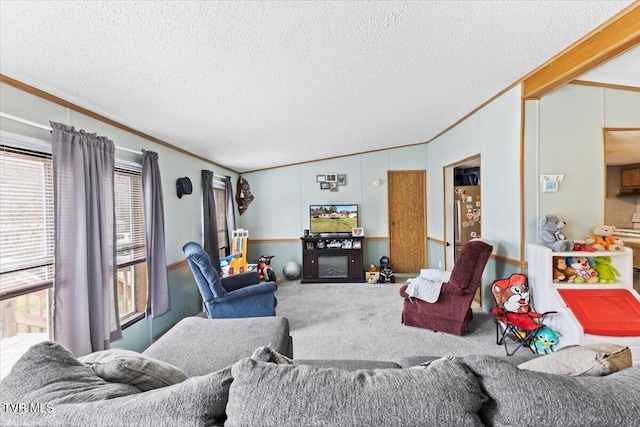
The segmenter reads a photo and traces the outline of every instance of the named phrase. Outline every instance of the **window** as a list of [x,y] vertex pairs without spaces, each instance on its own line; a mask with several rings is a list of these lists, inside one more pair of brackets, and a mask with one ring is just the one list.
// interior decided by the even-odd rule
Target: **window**
[[117,293],[119,313],[123,326],[144,316],[146,309],[147,283],[146,256],[142,193],[142,180],[140,171],[117,168],[115,172],[115,196],[118,270],[117,275]]
[[214,176],[214,197],[216,205],[216,219],[218,231],[219,255],[221,258],[230,254],[230,251],[228,235],[228,230],[226,216],[226,192],[224,183],[221,184]]
[[[54,224],[53,171],[50,143],[3,132],[0,138],[0,345],[1,367],[0,378],[4,378],[18,358],[33,344],[53,338],[54,250]],[[147,286],[146,267],[146,254],[140,165],[117,161],[114,188],[115,195],[117,256],[117,297],[121,323],[124,327],[145,315]]]
[[[54,237],[53,172],[51,155],[44,152],[7,145],[4,137],[0,146],[0,298],[2,338],[8,338],[20,333],[39,332],[51,339],[52,291],[41,292],[53,288],[54,270]],[[133,168],[117,168],[115,172],[115,188],[117,256],[118,270],[117,274],[119,311],[122,325],[145,314],[147,289],[146,270],[146,255],[143,212],[141,171]],[[33,295],[39,295],[40,300],[36,303],[26,303],[26,299],[33,299]],[[34,312],[32,306],[39,307]]]
[[0,289],[3,294],[7,292],[17,292],[38,283],[53,281],[53,252],[54,248],[53,231],[53,180],[51,155],[37,153],[0,146]]
[[7,375],[11,367],[28,347],[40,341],[52,339],[52,315],[54,259],[53,178],[51,156],[39,152],[0,145],[0,329],[0,354],[2,358],[0,379]]

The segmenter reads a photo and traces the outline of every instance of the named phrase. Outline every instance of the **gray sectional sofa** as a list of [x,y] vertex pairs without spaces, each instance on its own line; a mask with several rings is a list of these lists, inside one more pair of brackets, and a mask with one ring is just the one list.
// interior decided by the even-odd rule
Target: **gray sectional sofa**
[[527,426],[532,424],[550,426],[640,426],[640,366],[632,366],[629,348],[613,345],[576,347],[516,364],[515,360],[481,355],[458,358],[405,358],[405,366],[390,361],[294,360],[287,319],[279,317],[263,318],[214,320],[198,318],[184,319],[141,354],[119,349],[108,350],[77,358],[61,345],[51,342],[36,344],[21,358],[0,385],[0,424],[27,426],[328,426]]

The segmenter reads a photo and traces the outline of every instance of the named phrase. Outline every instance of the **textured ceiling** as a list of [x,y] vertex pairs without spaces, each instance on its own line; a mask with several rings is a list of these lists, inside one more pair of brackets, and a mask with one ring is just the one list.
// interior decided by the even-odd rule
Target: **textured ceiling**
[[0,69],[1,73],[237,171],[247,171],[427,141],[626,7],[631,1],[459,1],[387,2],[338,1],[296,2],[218,2],[34,1],[18,2],[0,1]]

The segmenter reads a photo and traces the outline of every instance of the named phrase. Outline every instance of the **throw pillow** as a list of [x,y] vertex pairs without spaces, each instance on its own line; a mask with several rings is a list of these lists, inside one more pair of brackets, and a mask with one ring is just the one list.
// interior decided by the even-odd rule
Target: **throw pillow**
[[110,382],[129,384],[143,391],[164,387],[182,382],[187,378],[186,374],[180,369],[172,365],[133,351],[121,349],[111,349],[97,352],[78,358],[79,361],[88,365],[101,377]]
[[[5,411],[2,415],[3,425],[16,426],[83,426],[102,427],[125,426],[222,426],[224,422],[229,386],[232,381],[231,367],[203,376],[189,378],[181,383],[146,392],[106,400],[83,403],[64,403],[48,404],[45,409],[40,411],[28,410]],[[28,396],[20,399],[19,402],[48,402],[46,395],[42,395],[37,401]]]
[[278,364],[294,364],[293,360],[285,356],[278,353],[270,347],[264,346],[259,348],[255,350],[251,357],[252,360],[259,362],[266,362]]
[[602,377],[576,377],[522,370],[515,365],[491,356],[483,355],[463,357],[465,364],[477,377],[484,392],[490,399],[481,409],[480,416],[485,425],[506,426],[553,425],[566,427],[575,426],[640,426],[640,366],[636,366]]
[[83,423],[57,419],[57,408],[64,406],[78,407],[96,402],[100,406],[105,400],[116,400],[120,398],[138,394],[140,390],[127,384],[110,383],[101,378],[89,367],[78,361],[73,354],[62,345],[48,340],[34,345],[18,360],[1,384],[2,406],[2,425],[32,425],[36,426],[51,425],[78,425]]
[[443,359],[424,368],[411,370],[389,369],[351,371],[329,368],[321,368],[305,365],[280,365],[269,363],[261,363],[245,358],[232,366],[233,381],[229,391],[226,425],[237,426],[393,426],[453,425],[478,426],[482,425],[477,413],[486,397],[482,393],[474,376],[457,360]]
[[125,384],[109,383],[96,374],[91,368],[78,361],[68,349],[59,343],[45,341],[34,345],[18,360],[2,383],[2,403],[36,403],[40,402],[55,405],[65,403],[88,402],[115,398],[132,394],[139,393],[138,389],[130,385]]
[[534,371],[575,376],[601,376],[610,374],[631,366],[632,362],[631,350],[625,346],[614,344],[603,343],[601,344],[591,344],[567,348],[555,353],[536,358],[518,365],[519,368]]

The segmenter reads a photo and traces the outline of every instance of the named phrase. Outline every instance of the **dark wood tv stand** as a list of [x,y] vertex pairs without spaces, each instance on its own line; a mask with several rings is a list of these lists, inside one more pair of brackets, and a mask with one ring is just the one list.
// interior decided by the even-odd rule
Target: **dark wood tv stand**
[[364,237],[357,237],[342,235],[310,236],[302,237],[302,258],[303,262],[301,283],[333,283],[364,282],[365,279],[363,257]]

